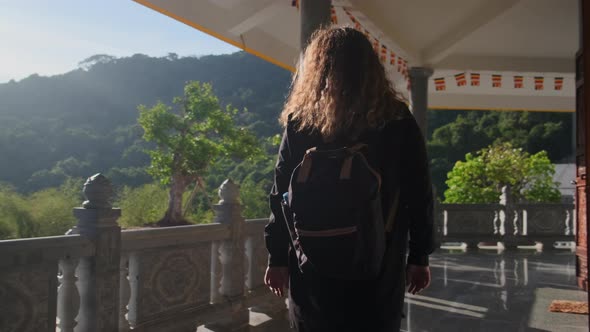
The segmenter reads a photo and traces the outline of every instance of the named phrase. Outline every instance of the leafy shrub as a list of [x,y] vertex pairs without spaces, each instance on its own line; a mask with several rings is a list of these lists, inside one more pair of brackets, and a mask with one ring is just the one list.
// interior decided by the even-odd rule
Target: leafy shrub
[[498,143],[478,151],[475,155],[470,153],[466,154],[465,161],[458,161],[449,173],[447,182],[448,188],[445,192],[446,203],[497,203],[503,186],[510,186],[515,200],[526,200],[530,202],[559,202],[561,195],[557,188],[559,184],[553,181],[553,176],[555,168],[544,151],[531,155],[518,148],[513,147],[511,143]]
[[119,200],[116,205],[122,209],[122,215],[118,221],[119,225],[124,228],[135,227],[141,227],[158,221],[164,216],[168,203],[168,191],[160,185],[156,184],[147,184],[136,188],[124,187],[120,193]]
[[0,190],[0,239],[7,239],[34,236],[35,230],[35,226],[28,211],[25,199],[8,187],[2,187]]
[[34,193],[29,196],[27,200],[27,204],[32,218],[37,228],[34,236],[48,236],[63,235],[77,223],[72,211],[74,207],[81,205],[81,202],[76,195],[64,191],[59,188],[48,188]]

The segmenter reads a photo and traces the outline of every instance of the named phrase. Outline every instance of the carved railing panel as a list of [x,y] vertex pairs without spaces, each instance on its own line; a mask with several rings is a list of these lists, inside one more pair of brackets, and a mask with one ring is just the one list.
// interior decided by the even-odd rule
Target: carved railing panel
[[469,247],[475,247],[478,242],[493,242],[498,241],[504,243],[505,248],[514,249],[519,245],[531,244],[533,242],[543,242],[546,248],[552,247],[552,241],[573,241],[573,236],[575,232],[573,221],[574,208],[573,204],[513,204],[509,202],[505,204],[440,204],[437,214],[443,216],[443,228],[442,241],[452,242],[457,241],[467,243]]
[[[0,331],[44,331],[55,330],[58,322],[62,327],[62,331],[70,330],[74,324],[77,311],[78,295],[76,288],[74,271],[79,257],[91,255],[94,250],[93,243],[78,235],[0,241],[0,298]],[[58,303],[60,308],[60,320],[57,319],[58,313]],[[58,285],[60,289],[60,295],[58,299]],[[61,260],[61,269],[57,268]]]
[[460,236],[468,234],[472,235],[474,234],[484,236],[494,234],[495,230],[497,231],[500,225],[495,222],[495,218],[498,219],[497,212],[500,208],[499,205],[491,204],[440,204],[441,207],[444,211],[444,219],[443,236],[450,237]]
[[169,249],[163,248],[133,254],[130,259],[129,275],[132,287],[130,301],[134,303],[129,308],[129,320],[133,327],[160,316],[165,316],[184,309],[208,304],[210,299],[210,283],[211,245],[205,243],[192,248]]
[[266,219],[245,221],[241,214],[242,208],[239,202],[239,186],[227,180],[220,189],[220,201],[215,206],[216,224],[121,231],[116,222],[121,210],[110,207],[112,189],[108,180],[101,175],[95,175],[86,182],[84,191],[87,199],[81,208],[73,209],[79,223],[66,236],[12,241],[0,241],[0,297],[0,331],[45,331],[57,329],[61,331],[127,331],[133,329],[148,331],[194,331],[195,323],[217,322],[219,327],[234,329],[246,328],[248,321],[248,307],[269,303],[276,313],[286,307],[267,300],[270,293],[262,284],[267,261],[263,232]]
[[522,205],[522,209],[526,210],[526,221],[527,235],[534,238],[534,235],[545,235],[560,236],[571,235],[571,225],[572,219],[570,214],[574,207],[570,204],[528,204]]
[[48,331],[54,329],[56,325],[57,281],[57,261],[44,264],[31,265],[10,271],[0,272],[0,331],[12,331],[27,332]]

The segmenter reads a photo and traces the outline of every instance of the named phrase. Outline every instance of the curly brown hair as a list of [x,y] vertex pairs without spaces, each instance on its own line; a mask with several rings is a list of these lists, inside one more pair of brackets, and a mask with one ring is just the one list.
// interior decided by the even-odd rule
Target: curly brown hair
[[291,120],[298,131],[307,130],[320,132],[325,141],[330,141],[341,135],[356,136],[368,128],[375,128],[401,115],[405,105],[403,98],[393,87],[386,75],[384,67],[368,39],[360,31],[347,27],[342,28],[328,28],[319,30],[314,33],[301,61],[298,71],[294,74],[290,93],[279,120],[284,127]]

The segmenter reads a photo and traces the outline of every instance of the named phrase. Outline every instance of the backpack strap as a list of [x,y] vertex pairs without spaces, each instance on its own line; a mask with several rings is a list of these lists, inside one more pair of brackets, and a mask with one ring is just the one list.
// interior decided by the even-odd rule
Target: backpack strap
[[281,201],[281,205],[284,218],[287,228],[291,247],[294,252],[298,262],[297,267],[302,274],[303,272],[299,263],[303,260],[302,259],[301,253],[298,249],[296,238],[297,238],[296,232],[292,217],[293,217],[291,213],[290,208],[288,204],[286,195],[288,195],[286,192],[283,196],[283,200]]
[[394,195],[393,203],[392,204],[387,220],[385,227],[385,231],[386,233],[390,233],[393,229],[395,218],[397,211],[399,203],[400,190],[398,189],[397,189]]
[[348,149],[349,151],[353,153],[358,152],[363,149],[368,147],[368,145],[364,143],[358,143]]
[[358,143],[353,146],[349,148],[346,148],[347,153],[348,155],[344,160],[341,170],[340,175],[340,179],[350,179],[351,174],[353,157],[358,154],[362,156],[364,158],[360,152],[360,151],[365,148],[369,146],[368,145],[363,143]]
[[340,174],[340,179],[350,179],[352,168],[352,164],[353,156],[355,155],[351,155],[347,157],[343,161]]
[[312,163],[311,153],[317,150],[317,149],[318,148],[314,147],[307,150],[301,163],[297,179],[297,182],[301,183],[305,183],[307,180],[310,174]]
[[381,174],[374,169],[370,164],[364,154],[360,152],[361,150],[370,147],[366,144],[362,143],[359,143],[347,149],[349,154],[345,159],[342,166],[340,175],[340,179],[350,179],[351,172],[352,168],[352,162],[354,157],[358,156],[365,165],[373,175],[377,178],[379,191],[381,190],[382,183],[382,179]]

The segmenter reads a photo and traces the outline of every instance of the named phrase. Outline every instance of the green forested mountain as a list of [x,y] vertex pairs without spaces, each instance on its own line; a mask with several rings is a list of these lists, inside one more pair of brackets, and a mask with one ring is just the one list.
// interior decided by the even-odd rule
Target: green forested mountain
[[[98,172],[106,173],[117,185],[136,185],[153,181],[144,171],[150,160],[142,151],[146,146],[141,137],[142,131],[137,124],[138,104],[153,105],[158,99],[170,105],[173,97],[181,94],[184,85],[189,79],[212,83],[215,93],[222,103],[250,110],[238,120],[254,130],[261,138],[272,136],[280,132],[277,119],[287,93],[290,80],[290,73],[246,53],[239,52],[229,55],[194,57],[179,57],[174,54],[158,58],[137,54],[131,57],[117,58],[106,55],[96,55],[80,62],[80,68],[62,75],[47,77],[32,75],[20,81],[0,84],[0,183],[11,185],[20,192],[32,192],[42,188],[59,186],[69,177],[83,177]],[[433,179],[440,195],[444,192],[446,175],[456,161],[464,158],[465,153],[476,151],[498,140],[509,141],[531,153],[546,149],[552,162],[571,160],[572,114],[512,112],[430,111],[429,116],[429,153],[432,160]]]
[[261,136],[270,136],[279,132],[277,116],[281,109],[290,79],[290,73],[253,56],[239,52],[229,55],[178,58],[174,53],[160,59],[139,54],[124,58],[117,58],[106,55],[96,55],[80,63],[80,68],[62,75],[47,77],[32,75],[20,81],[0,85],[0,182],[11,185],[24,192],[61,184],[67,176],[86,176],[97,171],[108,173],[116,183],[136,184],[151,181],[143,171],[149,160],[142,150],[141,130],[137,125],[137,106],[141,104],[152,105],[159,100],[170,104],[173,97],[181,94],[184,84],[190,80],[210,82],[223,104],[230,103],[239,109],[246,108],[250,111],[240,121],[250,127]]
[[[70,210],[81,202],[80,189],[84,178],[97,172],[105,173],[117,188],[116,204],[124,210],[119,222],[124,227],[142,226],[161,219],[167,206],[167,188],[156,182],[145,172],[150,161],[144,149],[153,148],[142,139],[143,130],[138,124],[138,105],[152,106],[159,100],[171,106],[173,97],[182,95],[185,83],[193,80],[212,83],[215,94],[222,104],[230,104],[239,109],[247,108],[249,112],[240,112],[237,121],[253,130],[260,139],[261,148],[269,154],[252,163],[226,158],[214,164],[207,172],[203,186],[186,207],[186,218],[194,222],[205,222],[213,218],[211,207],[217,187],[228,177],[240,183],[244,214],[248,218],[268,216],[267,194],[271,187],[279,127],[277,119],[288,91],[290,73],[253,56],[239,52],[229,55],[178,58],[175,54],[157,58],[139,54],[130,57],[118,58],[106,55],[95,55],[81,62],[78,69],[61,75],[46,77],[32,75],[20,81],[0,84],[0,239],[64,234],[75,222]],[[571,138],[572,114],[548,113],[463,111],[429,111],[428,147],[434,184],[440,197],[445,191],[447,174],[458,160],[497,141],[506,141],[532,154],[545,150],[553,163],[572,160]],[[187,199],[196,186],[192,185],[185,194]]]

